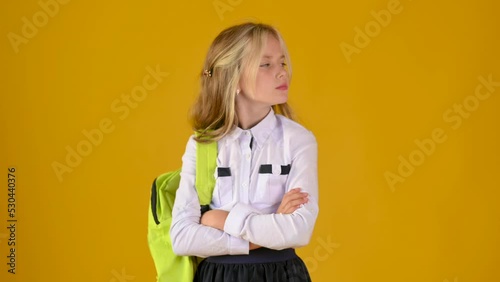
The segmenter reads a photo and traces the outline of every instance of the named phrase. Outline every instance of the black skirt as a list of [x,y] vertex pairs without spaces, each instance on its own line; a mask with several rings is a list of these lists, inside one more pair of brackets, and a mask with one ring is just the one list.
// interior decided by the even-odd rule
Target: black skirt
[[198,282],[264,282],[307,282],[311,281],[308,271],[304,263],[296,254],[294,249],[287,249],[278,251],[265,248],[260,248],[255,250],[250,251],[249,255],[229,255],[209,257],[203,260],[198,267],[193,281]]

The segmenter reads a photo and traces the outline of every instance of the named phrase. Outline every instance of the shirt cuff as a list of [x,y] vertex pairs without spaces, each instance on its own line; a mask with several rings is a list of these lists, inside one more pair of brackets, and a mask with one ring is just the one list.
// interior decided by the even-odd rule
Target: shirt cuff
[[237,203],[231,210],[228,215],[225,222],[224,227],[224,232],[225,232],[235,237],[241,238],[244,225],[247,218],[251,213],[259,214],[259,212],[250,206],[246,204],[241,203]]
[[229,254],[232,255],[236,255],[249,254],[249,242],[243,239],[232,236],[229,236]]

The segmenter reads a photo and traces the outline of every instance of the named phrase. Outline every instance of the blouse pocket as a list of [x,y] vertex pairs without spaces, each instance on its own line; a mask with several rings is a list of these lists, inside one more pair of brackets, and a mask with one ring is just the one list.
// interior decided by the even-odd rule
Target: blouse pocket
[[286,187],[286,182],[288,177],[290,165],[282,165],[262,164],[259,169],[258,180],[256,191],[256,202],[261,203],[268,205],[275,205],[281,203]]
[[212,201],[215,207],[220,207],[232,201],[232,178],[231,171],[229,167],[217,167],[216,174],[216,181],[214,189]]

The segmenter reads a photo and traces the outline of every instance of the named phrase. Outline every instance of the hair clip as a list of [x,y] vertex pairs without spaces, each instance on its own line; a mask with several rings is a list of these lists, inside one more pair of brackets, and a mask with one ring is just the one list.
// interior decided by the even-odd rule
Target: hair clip
[[208,77],[212,77],[212,70],[204,70],[203,75]]

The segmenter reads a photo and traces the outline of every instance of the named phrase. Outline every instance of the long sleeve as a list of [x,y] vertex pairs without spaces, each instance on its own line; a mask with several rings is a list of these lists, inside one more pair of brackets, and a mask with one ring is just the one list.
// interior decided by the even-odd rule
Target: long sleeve
[[187,144],[185,153],[182,159],[183,163],[181,173],[181,178],[180,185],[176,193],[176,197],[172,213],[172,222],[170,232],[174,252],[179,255],[194,255],[202,257],[231,254],[248,254],[249,250],[249,242],[244,239],[235,237],[222,231],[200,224],[200,205],[195,186],[196,168],[196,141],[191,137]]
[[[291,133],[283,142],[290,142],[291,168],[286,185],[286,191],[298,187],[309,194],[309,202],[304,205],[291,214],[263,214],[248,204],[240,202],[236,203],[231,210],[225,222],[224,231],[232,235],[262,246],[273,249],[280,249],[304,246],[309,242],[319,210],[318,203],[317,160],[317,143],[314,135],[310,132],[302,130],[296,131],[289,129]],[[256,189],[264,189],[262,186]],[[284,123],[284,128],[288,125]]]

